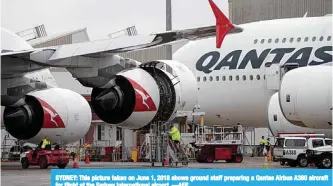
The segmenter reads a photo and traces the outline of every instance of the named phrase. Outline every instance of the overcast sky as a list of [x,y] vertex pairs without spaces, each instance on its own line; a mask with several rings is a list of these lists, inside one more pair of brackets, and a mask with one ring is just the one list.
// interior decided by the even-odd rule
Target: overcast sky
[[[109,38],[106,35],[130,26],[135,25],[139,34],[148,34],[154,32],[165,31],[165,0],[1,0],[1,26],[15,32],[27,29],[41,24],[45,25],[47,34],[52,35],[87,27],[89,36],[92,40]],[[210,25],[215,24],[215,19],[207,0],[172,0],[172,5],[173,29],[183,29]],[[228,0],[215,0],[216,3],[227,16],[228,14]]]

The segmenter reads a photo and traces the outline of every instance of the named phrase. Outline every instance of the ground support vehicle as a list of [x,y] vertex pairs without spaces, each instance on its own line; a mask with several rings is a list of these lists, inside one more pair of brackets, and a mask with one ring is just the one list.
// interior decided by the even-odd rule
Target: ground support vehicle
[[30,166],[38,166],[42,169],[47,169],[49,165],[50,166],[57,166],[62,169],[66,167],[69,162],[70,157],[66,150],[48,150],[40,149],[37,153],[33,150],[29,150],[20,154],[20,160],[23,169],[27,169]]
[[236,163],[241,163],[243,160],[242,150],[243,140],[243,129],[241,125],[239,125],[232,127],[224,127],[216,125],[211,127],[201,125],[197,125],[195,132],[195,142],[191,144],[198,149],[196,158],[199,163],[212,163],[219,160],[224,160],[229,163],[235,162]]
[[310,149],[318,147],[324,146],[327,144],[331,144],[332,140],[327,138],[324,138],[322,134],[304,134],[303,136],[300,134],[295,136],[295,134],[292,134],[288,136],[278,137],[276,138],[276,142],[274,148],[274,157],[280,161],[280,165],[288,165],[291,167],[295,167],[297,166],[302,167],[306,167],[309,165],[309,161],[307,155],[307,150]]
[[333,149],[332,145],[326,145],[324,146],[317,147],[310,149],[308,149],[306,155],[308,159],[309,163],[314,163],[317,168],[324,169],[328,169],[332,168],[332,153]]

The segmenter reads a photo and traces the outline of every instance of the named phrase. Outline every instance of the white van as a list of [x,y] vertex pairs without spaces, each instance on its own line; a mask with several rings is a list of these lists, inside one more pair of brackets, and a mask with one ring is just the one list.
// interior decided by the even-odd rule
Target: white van
[[324,146],[328,145],[332,145],[332,139],[328,138],[318,137],[290,137],[286,136],[288,137],[278,137],[275,144],[273,153],[274,157],[280,161],[280,165],[285,165],[285,163],[292,167],[296,167],[297,165],[301,167],[307,167],[309,162],[309,160],[307,156],[306,155],[307,150],[310,150],[315,148]]
[[281,165],[285,165],[286,161],[290,167],[295,167],[297,166],[304,167],[308,166],[308,163],[306,155],[307,145],[307,138],[303,137],[278,137],[274,146],[274,149],[273,154],[275,158],[279,160]]

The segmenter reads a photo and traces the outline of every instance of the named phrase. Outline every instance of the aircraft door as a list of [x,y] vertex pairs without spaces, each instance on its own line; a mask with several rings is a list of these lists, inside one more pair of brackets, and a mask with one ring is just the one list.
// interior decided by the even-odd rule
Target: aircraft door
[[280,83],[281,79],[281,71],[280,64],[276,63],[278,64],[272,64],[265,66],[265,67],[266,85],[267,89],[272,90],[279,90]]

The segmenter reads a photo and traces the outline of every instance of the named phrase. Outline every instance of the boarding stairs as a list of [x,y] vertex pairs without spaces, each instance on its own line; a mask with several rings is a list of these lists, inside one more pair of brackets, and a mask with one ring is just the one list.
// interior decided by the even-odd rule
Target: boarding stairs
[[157,161],[158,162],[162,163],[162,167],[166,165],[166,161],[170,166],[176,165],[177,167],[178,163],[182,163],[182,165],[188,165],[189,159],[186,153],[185,154],[184,144],[181,140],[179,144],[177,149],[177,147],[175,143],[169,139],[168,131],[169,129],[170,123],[155,122],[157,123],[151,123],[150,128],[149,139],[150,161],[153,167]]
[[19,156],[19,155],[22,148],[22,144],[24,144],[18,140],[17,139],[12,137],[9,133],[5,132],[7,133],[5,134],[3,140],[1,144],[1,161],[15,160],[20,157]]

